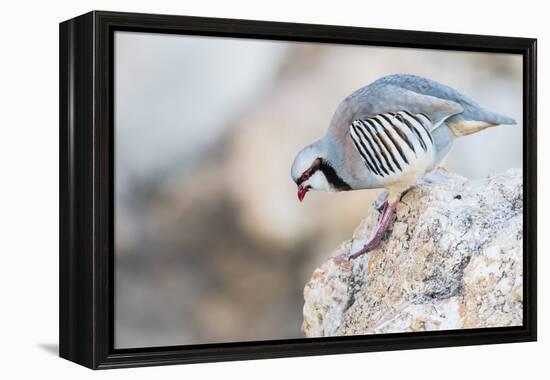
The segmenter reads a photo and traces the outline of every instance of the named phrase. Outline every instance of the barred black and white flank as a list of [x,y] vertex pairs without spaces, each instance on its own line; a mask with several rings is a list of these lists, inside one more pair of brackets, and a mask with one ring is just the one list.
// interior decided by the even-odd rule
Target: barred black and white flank
[[516,124],[513,119],[487,110],[454,89],[434,81],[416,76],[398,74],[381,78],[371,84],[356,91],[341,102],[324,137],[300,151],[294,161],[291,171],[292,178],[298,186],[298,197],[301,202],[309,190],[329,191],[340,191],[377,188],[388,189],[387,196],[377,231],[363,249],[351,256],[354,258],[377,247],[392,217],[401,194],[427,173],[434,169],[449,151],[455,138],[478,132],[486,128],[502,124]]

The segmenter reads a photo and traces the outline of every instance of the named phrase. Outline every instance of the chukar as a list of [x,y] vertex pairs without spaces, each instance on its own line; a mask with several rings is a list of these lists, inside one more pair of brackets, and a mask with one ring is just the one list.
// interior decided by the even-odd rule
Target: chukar
[[449,151],[455,138],[478,132],[486,128],[502,124],[516,124],[513,119],[487,110],[454,89],[432,80],[412,75],[397,74],[384,77],[356,91],[342,101],[337,108],[325,136],[301,150],[294,160],[291,171],[292,178],[298,187],[298,197],[301,202],[309,190],[342,191],[379,188],[387,189],[378,226],[374,234],[361,250],[352,254],[349,258],[355,258],[378,247],[387,228],[390,223],[402,193],[410,188],[419,179],[434,169]]

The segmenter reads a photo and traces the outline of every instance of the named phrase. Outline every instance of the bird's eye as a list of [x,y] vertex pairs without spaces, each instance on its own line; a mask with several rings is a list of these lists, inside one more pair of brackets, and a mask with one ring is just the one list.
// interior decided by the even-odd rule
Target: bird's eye
[[313,174],[314,173],[314,169],[311,167],[308,169],[302,174],[297,183],[299,184],[304,182],[308,180]]

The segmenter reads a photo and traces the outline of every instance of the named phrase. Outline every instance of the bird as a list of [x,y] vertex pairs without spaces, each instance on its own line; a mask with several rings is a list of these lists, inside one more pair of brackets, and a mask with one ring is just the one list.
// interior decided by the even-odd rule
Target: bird
[[301,203],[309,191],[335,192],[368,189],[386,189],[381,193],[378,224],[373,234],[363,247],[347,258],[351,260],[377,248],[381,245],[385,233],[392,220],[401,196],[429,173],[433,171],[449,152],[456,138],[479,132],[493,126],[517,124],[513,118],[488,110],[458,91],[434,80],[410,74],[392,74],[378,79],[347,96],[336,108],[326,132],[322,138],[306,146],[296,155],[291,168],[291,176],[297,187],[297,197]]

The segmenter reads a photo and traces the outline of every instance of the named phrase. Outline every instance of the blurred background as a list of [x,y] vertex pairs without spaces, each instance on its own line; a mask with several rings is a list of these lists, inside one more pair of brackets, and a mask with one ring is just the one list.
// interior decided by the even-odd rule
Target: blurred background
[[515,118],[519,125],[497,127],[457,140],[443,167],[474,179],[512,167],[522,167],[522,57],[514,55],[230,39],[123,32],[115,33],[115,347],[122,348],[272,339],[301,338],[303,287],[313,272],[341,242],[348,239],[379,191],[369,190],[331,194],[311,192],[301,205],[289,171],[296,152],[324,134],[338,103],[353,91],[389,73],[409,73],[424,76],[454,87],[489,109]]

